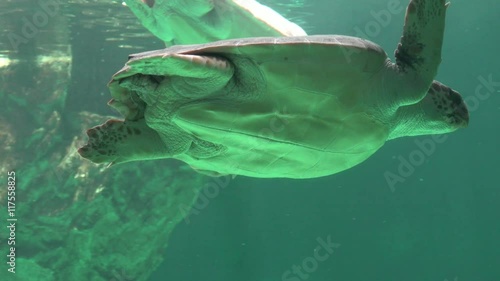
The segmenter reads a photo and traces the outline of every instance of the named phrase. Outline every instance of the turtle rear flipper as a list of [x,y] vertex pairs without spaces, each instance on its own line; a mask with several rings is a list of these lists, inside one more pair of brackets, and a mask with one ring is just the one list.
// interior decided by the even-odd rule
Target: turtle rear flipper
[[170,53],[163,50],[158,50],[133,57],[122,70],[115,74],[110,85],[114,84],[120,79],[119,86],[137,93],[148,104],[152,104],[157,101],[157,95],[169,95],[182,93],[183,97],[191,97],[198,98],[209,95],[225,87],[234,75],[234,68],[228,60],[222,57]]

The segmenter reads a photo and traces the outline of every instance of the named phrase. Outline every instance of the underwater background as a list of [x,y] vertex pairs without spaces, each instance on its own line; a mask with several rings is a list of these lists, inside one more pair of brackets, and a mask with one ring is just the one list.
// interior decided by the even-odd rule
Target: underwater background
[[[75,150],[86,141],[85,130],[117,114],[105,104],[111,98],[106,85],[112,75],[125,64],[128,54],[163,48],[163,43],[148,32],[121,1],[59,0],[54,13],[47,16],[47,22],[38,17],[49,1],[22,1],[0,0],[0,134],[0,255],[0,280],[93,280],[120,281],[140,280],[269,281],[330,280],[353,281],[500,281],[500,56],[498,52],[500,33],[500,2],[495,0],[453,0],[448,12],[442,60],[436,79],[452,87],[463,95],[469,105],[470,127],[442,136],[424,136],[393,140],[362,164],[336,175],[305,180],[247,178],[242,176],[213,178],[197,174],[186,165],[175,160],[132,162],[107,168],[93,164],[78,156]],[[407,0],[267,0],[262,2],[302,26],[310,34],[340,34],[362,37],[381,45],[391,58],[401,36]],[[12,250],[8,217],[17,219],[15,230],[15,273],[9,272]],[[7,206],[11,172],[15,172],[16,198],[15,214]],[[27,35],[23,33],[26,20],[43,22]]]

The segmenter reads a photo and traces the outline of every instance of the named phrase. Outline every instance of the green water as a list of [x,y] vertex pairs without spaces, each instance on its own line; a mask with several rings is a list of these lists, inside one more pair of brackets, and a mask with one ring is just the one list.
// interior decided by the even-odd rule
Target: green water
[[[1,68],[0,101],[8,107],[0,114],[1,180],[7,183],[7,171],[16,170],[18,188],[16,241],[18,245],[16,275],[7,271],[7,231],[2,226],[0,280],[89,280],[270,281],[329,280],[352,281],[500,281],[500,163],[500,77],[498,47],[500,2],[493,0],[468,1],[454,0],[448,11],[442,62],[436,79],[458,90],[469,103],[470,126],[440,138],[427,136],[392,140],[365,162],[349,170],[332,176],[306,180],[201,177],[177,162],[163,160],[149,163],[129,163],[115,169],[103,170],[90,166],[75,154],[74,135],[84,139],[83,128],[100,124],[102,117],[76,118],[83,111],[106,115],[116,114],[105,105],[110,98],[106,85],[111,75],[123,66],[129,53],[162,48],[162,44],[141,27],[125,8],[114,2],[66,3],[61,11],[66,19],[50,26],[70,34],[66,39],[52,37],[29,40],[15,52],[6,36],[1,39],[1,55],[28,60],[41,50],[62,48],[67,43],[72,45],[70,74],[54,77],[51,71],[35,71],[27,64],[8,73]],[[298,22],[310,34],[341,34],[362,37],[380,44],[391,58],[401,36],[406,0],[316,0],[275,2],[262,1]],[[36,11],[35,1],[15,2],[0,0],[0,20],[4,34],[18,31],[23,22],[21,17],[11,17],[17,9],[25,9],[27,17]],[[54,85],[68,85],[67,96],[35,98],[43,85],[30,80],[54,81]],[[1,225],[8,225],[5,193],[0,193]],[[162,221],[164,217],[172,218],[172,224]],[[134,275],[128,271],[153,274]],[[19,95],[9,94],[14,87]],[[51,94],[60,88],[51,86]]]
[[[401,157],[407,160],[414,153],[422,150],[416,143],[432,139],[428,137],[402,139],[389,142],[375,155],[358,167],[330,177],[303,181],[250,179],[236,178],[200,215],[193,215],[191,223],[178,226],[171,239],[165,262],[150,280],[176,279],[182,280],[279,280],[284,272],[314,256],[314,249],[319,245],[316,239],[331,236],[332,241],[341,245],[324,262],[318,262],[317,270],[307,273],[309,278],[291,274],[290,280],[436,280],[500,280],[500,229],[499,214],[500,186],[498,182],[500,126],[500,74],[498,67],[500,60],[497,50],[499,19],[494,15],[500,7],[497,1],[453,1],[448,14],[442,62],[437,79],[451,85],[472,101],[478,100],[477,106],[471,107],[471,122],[469,128],[452,133],[442,142],[434,142],[435,150],[409,175],[391,189],[383,175],[388,171],[397,174]],[[371,40],[379,44],[391,55],[400,37],[406,1],[401,1],[401,12],[396,14],[388,21],[377,20],[373,15],[388,11],[388,1],[311,1],[307,11],[312,15],[305,18],[308,34],[342,34],[359,36],[361,31]],[[488,89],[480,82],[491,78],[497,85]]]

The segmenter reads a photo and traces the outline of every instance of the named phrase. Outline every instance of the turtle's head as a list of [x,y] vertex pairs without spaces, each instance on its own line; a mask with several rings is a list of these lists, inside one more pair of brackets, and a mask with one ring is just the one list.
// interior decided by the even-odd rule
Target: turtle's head
[[467,127],[469,120],[469,112],[463,98],[458,92],[439,82],[434,80],[426,95],[422,100],[415,104],[401,107],[397,111],[392,132],[389,138],[390,139],[406,136],[428,135],[435,134],[440,134],[452,132],[458,129]]
[[452,131],[461,128],[467,127],[469,122],[469,112],[463,98],[458,92],[439,82],[434,81],[423,100],[419,102],[425,113],[428,117],[430,127],[435,126],[435,130]]
[[123,121],[112,119],[103,124],[87,130],[87,134],[89,139],[88,143],[79,149],[78,152],[81,156],[95,163],[106,163],[115,164],[139,160],[166,158],[161,152],[164,146],[158,134],[153,130],[145,125],[144,119],[136,121]]

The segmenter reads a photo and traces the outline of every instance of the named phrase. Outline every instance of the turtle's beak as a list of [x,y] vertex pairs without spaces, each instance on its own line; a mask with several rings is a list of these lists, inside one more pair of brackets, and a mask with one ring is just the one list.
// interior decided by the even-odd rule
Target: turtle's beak
[[431,86],[428,92],[430,94],[429,97],[433,100],[434,104],[441,112],[442,116],[446,121],[452,130],[454,130],[467,127],[469,122],[469,111],[465,102],[463,98],[460,93],[445,85],[437,81],[434,81]]

